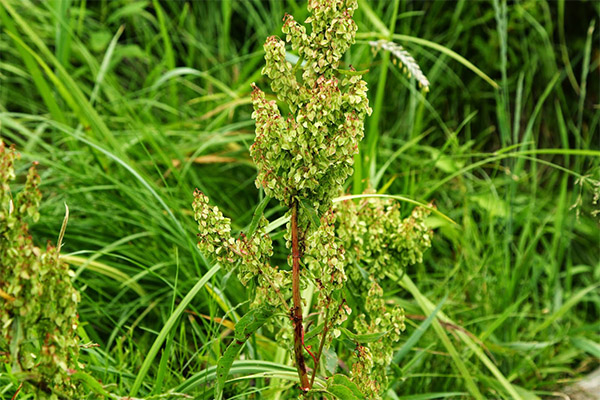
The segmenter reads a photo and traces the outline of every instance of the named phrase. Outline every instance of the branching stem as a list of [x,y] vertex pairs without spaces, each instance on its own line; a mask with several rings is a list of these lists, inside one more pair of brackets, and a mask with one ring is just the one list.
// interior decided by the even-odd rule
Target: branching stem
[[292,245],[292,258],[293,262],[292,269],[292,289],[293,305],[290,314],[294,327],[294,350],[296,362],[296,366],[298,373],[302,390],[307,391],[312,387],[308,380],[308,376],[303,352],[304,332],[302,310],[302,304],[300,292],[300,253],[298,235],[298,203],[295,198],[292,203],[291,227]]
[[318,350],[312,375],[310,384],[313,385],[315,379],[323,349],[326,337],[329,327],[329,305],[326,309],[325,319],[322,333]]

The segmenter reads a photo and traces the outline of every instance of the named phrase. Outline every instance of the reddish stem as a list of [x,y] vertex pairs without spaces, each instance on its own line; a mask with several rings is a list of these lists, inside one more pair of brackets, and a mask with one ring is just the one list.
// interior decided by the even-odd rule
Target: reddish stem
[[329,327],[329,309],[330,301],[327,306],[323,330],[316,358],[315,359],[315,363],[313,373],[311,379],[311,386],[314,382],[319,365],[320,360],[322,353],[326,337]]
[[303,351],[304,339],[304,332],[302,310],[302,305],[300,291],[300,255],[298,235],[297,199],[292,202],[291,228],[292,244],[292,257],[293,261],[292,276],[293,306],[290,311],[291,317],[294,327],[294,350],[296,362],[296,366],[298,373],[302,390],[307,392],[311,386],[308,379]]
[[16,391],[12,397],[12,399],[10,400],[15,400],[17,397],[19,393],[23,386],[23,382],[21,382]]

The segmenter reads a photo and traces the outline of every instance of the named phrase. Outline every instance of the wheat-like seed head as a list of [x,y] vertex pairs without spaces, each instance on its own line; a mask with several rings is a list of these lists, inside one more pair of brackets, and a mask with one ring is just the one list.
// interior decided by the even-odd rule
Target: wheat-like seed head
[[430,83],[415,60],[407,50],[406,50],[400,45],[388,40],[381,39],[377,41],[370,41],[368,44],[377,50],[382,49],[389,51],[395,57],[394,62],[399,62],[401,69],[403,66],[403,71],[407,74],[409,78],[413,75],[420,85],[428,92]]

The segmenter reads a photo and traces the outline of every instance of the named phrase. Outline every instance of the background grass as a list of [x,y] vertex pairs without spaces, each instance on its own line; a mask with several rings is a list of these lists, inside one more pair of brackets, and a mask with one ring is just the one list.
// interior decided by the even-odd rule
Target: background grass
[[[598,366],[600,355],[600,274],[598,208],[600,169],[599,54],[600,6],[595,2],[493,0],[476,2],[362,1],[356,15],[360,33],[344,64],[371,71],[366,76],[375,113],[366,123],[366,136],[348,192],[359,193],[369,186],[382,193],[397,194],[421,201],[434,201],[439,210],[458,223],[457,227],[438,217],[429,219],[437,234],[424,262],[398,276],[391,270],[385,289],[391,301],[402,305],[411,318],[393,373],[395,377],[387,398],[544,398]],[[82,295],[80,314],[83,341],[100,345],[82,351],[87,370],[111,392],[122,395],[137,391],[143,397],[178,392],[211,399],[211,386],[205,384],[226,344],[231,325],[247,308],[247,294],[236,278],[217,271],[195,248],[196,229],[191,212],[192,190],[200,187],[242,230],[263,195],[254,186],[255,169],[247,151],[254,137],[249,94],[251,81],[268,86],[260,72],[263,62],[262,44],[267,36],[277,34],[285,11],[302,21],[307,15],[303,1],[55,1],[0,0],[0,124],[2,140],[16,144],[23,156],[22,171],[34,160],[39,160],[45,198],[41,220],[32,227],[39,244],[56,238],[67,202],[71,215],[63,249],[76,274],[75,282]],[[270,373],[279,380],[239,379],[228,387],[241,398],[289,399],[291,357],[266,333],[253,339],[245,349],[245,360],[233,365],[237,378]],[[391,39],[411,51],[432,84],[426,94],[382,53],[374,55],[368,40]],[[11,398],[17,386],[5,373],[0,373],[0,395]],[[282,209],[272,202],[265,213],[272,221],[281,215]]]

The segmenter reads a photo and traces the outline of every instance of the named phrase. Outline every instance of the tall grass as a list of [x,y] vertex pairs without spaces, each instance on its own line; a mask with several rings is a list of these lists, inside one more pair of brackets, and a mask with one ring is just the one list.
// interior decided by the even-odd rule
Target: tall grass
[[[600,274],[598,208],[592,198],[599,193],[600,168],[598,19],[600,8],[595,2],[413,2],[361,2],[356,17],[359,27],[358,42],[344,63],[366,70],[373,112],[349,192],[360,193],[365,187],[422,202],[433,200],[439,210],[458,224],[433,215],[429,222],[436,231],[433,247],[423,263],[389,279],[385,289],[390,300],[405,307],[410,322],[388,398],[545,398],[599,365]],[[66,202],[71,213],[62,251],[76,273],[75,282],[82,294],[80,336],[101,346],[82,350],[88,371],[109,391],[123,396],[132,393],[147,397],[178,392],[211,399],[215,363],[224,350],[230,329],[246,308],[247,295],[235,277],[222,274],[195,247],[195,226],[190,210],[193,188],[198,187],[243,229],[263,195],[254,186],[255,169],[247,153],[254,136],[249,103],[250,82],[261,80],[262,42],[275,33],[285,12],[307,16],[303,3],[290,0],[201,2],[0,0],[0,123],[2,139],[17,145],[26,163],[39,160],[45,197],[41,220],[32,228],[41,242],[57,238]],[[294,386],[289,354],[266,330],[250,342],[231,371],[235,376],[227,389],[243,398],[284,399],[283,390]],[[389,39],[402,46],[417,60],[431,84],[428,94],[394,65],[386,53],[372,54],[369,40]],[[7,399],[17,390],[17,383],[0,371],[0,393]],[[272,222],[283,214],[279,207],[271,203],[265,212]],[[272,236],[281,241],[281,229],[273,225]]]

